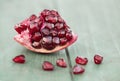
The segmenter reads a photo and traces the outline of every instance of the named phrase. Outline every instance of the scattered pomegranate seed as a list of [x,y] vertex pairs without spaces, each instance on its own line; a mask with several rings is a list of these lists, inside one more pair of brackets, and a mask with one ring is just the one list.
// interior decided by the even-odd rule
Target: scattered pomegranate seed
[[67,65],[64,59],[63,58],[59,58],[59,60],[58,58],[56,62],[57,66],[63,67],[63,68],[67,67]]
[[94,57],[94,63],[97,64],[101,64],[103,60],[103,57],[99,55],[96,54]]
[[77,56],[75,59],[75,60],[77,64],[86,65],[88,63],[88,59],[86,58],[82,58],[84,57]]
[[21,64],[25,63],[25,56],[23,55],[19,55],[15,57],[12,59],[15,63],[21,63]]
[[79,65],[75,65],[73,68],[73,73],[76,74],[80,74],[84,73],[85,69],[81,66]]
[[50,71],[54,70],[54,68],[53,64],[48,61],[44,61],[42,65],[43,70]]

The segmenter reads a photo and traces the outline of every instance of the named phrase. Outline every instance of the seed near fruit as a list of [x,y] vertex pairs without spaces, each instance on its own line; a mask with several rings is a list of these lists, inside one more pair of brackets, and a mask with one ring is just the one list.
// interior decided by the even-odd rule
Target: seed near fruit
[[65,68],[67,67],[67,65],[64,59],[63,58],[59,58],[58,60],[57,58],[56,64],[57,66]]
[[94,56],[94,63],[97,64],[101,64],[103,60],[103,57],[97,54]]
[[15,56],[12,60],[13,60],[13,62],[22,64],[25,63],[25,56],[23,55],[17,55],[19,56]]
[[85,72],[85,70],[82,66],[78,65],[75,65],[72,70],[73,72],[73,74],[81,74]]
[[80,56],[77,56],[75,59],[75,61],[77,64],[86,65],[88,63],[88,59]]
[[50,71],[54,70],[54,67],[52,63],[48,61],[44,61],[42,65],[42,69],[46,71]]

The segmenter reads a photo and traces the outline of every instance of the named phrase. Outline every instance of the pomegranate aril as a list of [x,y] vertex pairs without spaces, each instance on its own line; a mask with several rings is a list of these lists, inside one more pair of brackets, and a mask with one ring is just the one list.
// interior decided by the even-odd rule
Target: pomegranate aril
[[59,37],[53,37],[53,44],[58,45],[60,44],[60,40]]
[[54,10],[52,10],[51,9],[50,14],[55,16],[59,16],[58,12]]
[[71,32],[67,32],[66,35],[67,40],[70,41],[72,38],[73,37]]
[[64,59],[63,58],[59,58],[58,60],[57,58],[56,64],[57,66],[65,68],[66,66],[67,68],[67,65]]
[[19,55],[15,57],[12,59],[15,63],[21,63],[21,64],[25,63],[25,56],[23,55]]
[[43,70],[50,71],[54,70],[54,68],[53,64],[48,61],[44,61],[42,65]]
[[62,18],[58,16],[58,22],[63,23],[64,23],[64,20]]
[[50,30],[50,34],[54,37],[57,36],[57,32],[54,28],[54,30]]
[[27,29],[27,25],[25,24],[16,24],[18,25],[14,25],[16,26],[14,27],[16,31],[20,34],[21,34],[21,32]]
[[101,64],[103,60],[103,57],[97,54],[94,56],[94,63],[97,64]]
[[57,17],[52,15],[48,15],[50,16],[46,16],[45,19],[47,22],[52,23],[56,23],[57,21]]
[[23,31],[21,27],[19,27],[15,26],[14,28],[20,35],[22,31]]
[[46,50],[51,50],[55,48],[55,44],[54,46],[52,42],[52,37],[50,36],[45,36],[47,37],[43,37],[41,43],[43,48],[48,49]]
[[47,28],[43,28],[41,31],[41,32],[43,35],[44,36],[48,36],[50,33],[49,29]]
[[46,9],[42,11],[41,14],[43,17],[44,17],[50,14],[50,10]]
[[37,32],[32,36],[31,40],[34,41],[39,42],[41,40],[42,36],[39,32]]
[[43,19],[39,17],[38,17],[33,21],[39,24],[38,25],[38,26],[40,30],[43,24]]
[[65,45],[67,43],[67,39],[64,37],[65,38],[60,38],[60,45]]
[[31,23],[29,29],[29,30],[32,35],[36,32],[39,32],[39,28],[37,23]]
[[37,49],[40,49],[41,47],[41,46],[40,42],[35,42],[35,40],[32,44],[32,48],[33,47]]
[[49,29],[50,29],[54,28],[54,24],[50,23],[45,23],[45,27]]
[[85,70],[82,66],[78,65],[75,65],[73,68],[73,74],[81,74],[85,72]]
[[64,24],[62,23],[56,23],[55,26],[59,31],[60,29],[64,28]]
[[78,56],[75,58],[75,62],[78,64],[85,65],[88,63],[88,59],[87,58],[83,58],[83,57]]
[[34,14],[32,14],[29,18],[30,21],[34,20],[38,17]]
[[60,38],[65,37],[66,31],[65,33],[65,29],[64,31],[63,29],[59,31],[58,34],[58,35]]

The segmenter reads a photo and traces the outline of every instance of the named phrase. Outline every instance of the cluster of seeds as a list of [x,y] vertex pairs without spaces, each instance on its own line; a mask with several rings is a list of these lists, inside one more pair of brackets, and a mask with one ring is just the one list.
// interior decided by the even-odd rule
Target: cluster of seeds
[[24,31],[29,31],[30,37],[31,46],[37,49],[43,48],[47,50],[51,50],[58,46],[62,46],[66,44],[67,42],[71,41],[73,37],[72,32],[69,27],[66,23],[61,17],[59,13],[58,15],[58,12],[54,10],[48,10],[46,9],[42,11],[39,15],[40,16],[37,16],[34,14],[30,16],[30,17],[19,24],[18,24],[15,26],[15,30],[20,34]]

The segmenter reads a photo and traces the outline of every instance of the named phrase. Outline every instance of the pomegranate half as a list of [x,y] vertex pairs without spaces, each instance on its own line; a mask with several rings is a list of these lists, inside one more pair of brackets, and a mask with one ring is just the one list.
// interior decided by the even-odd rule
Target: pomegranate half
[[77,35],[73,33],[70,29],[70,28],[66,23],[61,17],[59,13],[57,11],[53,10],[50,10],[46,9],[42,11],[39,15],[39,16],[34,15],[36,14],[31,15],[31,16],[20,23],[16,25],[15,25],[14,29],[16,30],[18,34],[14,37],[14,41],[15,40],[22,45],[28,49],[35,52],[44,53],[50,53],[58,51],[63,49],[69,46],[74,43],[77,39]]

